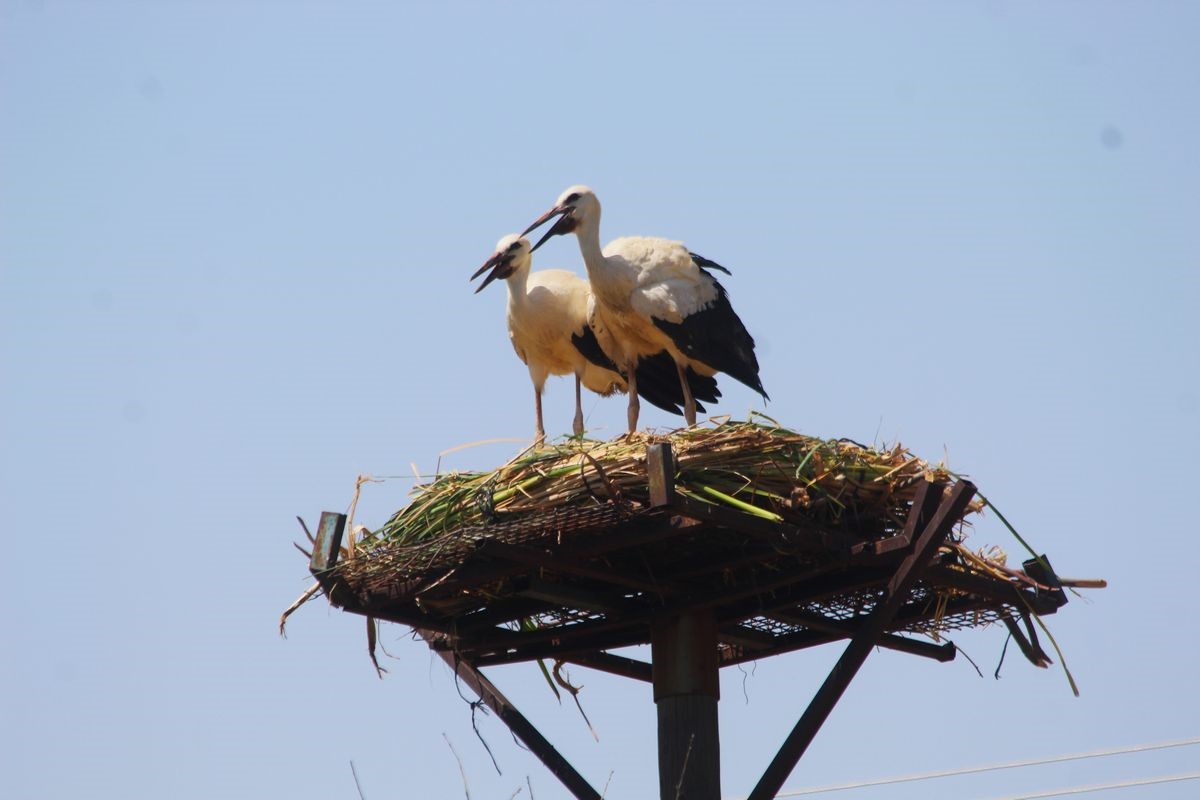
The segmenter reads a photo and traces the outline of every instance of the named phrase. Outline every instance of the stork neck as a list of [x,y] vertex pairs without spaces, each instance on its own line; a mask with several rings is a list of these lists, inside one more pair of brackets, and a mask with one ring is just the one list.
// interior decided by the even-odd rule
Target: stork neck
[[527,295],[527,283],[530,271],[529,267],[526,266],[517,270],[510,276],[506,280],[509,296],[509,301],[510,305],[519,305],[525,302]]
[[599,215],[583,217],[577,225],[575,232],[586,268],[590,271],[604,263],[604,258],[600,242],[599,227]]

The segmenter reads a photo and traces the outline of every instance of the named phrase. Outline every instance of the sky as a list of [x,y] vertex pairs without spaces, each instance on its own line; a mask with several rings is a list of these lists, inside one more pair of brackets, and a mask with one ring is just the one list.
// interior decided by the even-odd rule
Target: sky
[[[894,443],[967,474],[1063,575],[1110,580],[1046,619],[1083,694],[1073,697],[1059,665],[1040,671],[1011,653],[994,679],[1005,635],[998,627],[954,636],[967,658],[943,665],[887,651],[874,652],[787,783],[789,789],[1200,737],[1194,490],[1200,427],[1200,123],[1198,6],[1186,2],[634,3],[72,3],[1,0],[0,15],[0,495],[9,556],[0,590],[0,795],[12,798],[456,798],[524,798],[568,795],[493,717],[478,722],[500,769],[494,767],[447,669],[400,626],[383,627],[385,678],[370,667],[363,620],[313,601],[278,635],[278,614],[310,584],[295,518],[348,509],[359,474],[388,479],[365,485],[355,518],[372,527],[406,503],[414,471],[493,468],[529,442],[534,424],[529,379],[506,339],[502,285],[474,295],[468,279],[502,235],[524,228],[574,182],[592,185],[603,203],[602,236],[670,236],[732,270],[724,285],[756,342],[770,405],[727,378],[715,412],[741,418],[755,408],[808,435]],[[647,685],[575,668],[598,743],[570,704],[558,705],[533,665],[495,668],[490,676],[607,798],[654,797],[654,705]],[[723,798],[744,798],[842,649],[832,644],[722,674]],[[1182,748],[836,794],[889,800],[941,795],[977,800],[1195,771],[1197,749]],[[606,438],[623,432],[623,400],[585,398],[590,435]],[[549,435],[569,433],[573,398],[567,379],[551,379],[545,402]],[[537,251],[534,266],[583,270],[574,241],[563,236]],[[969,541],[1023,553],[994,515],[984,516]],[[1196,781],[1107,793],[1138,798],[1191,798]],[[644,405],[642,425],[667,429],[674,418]]]

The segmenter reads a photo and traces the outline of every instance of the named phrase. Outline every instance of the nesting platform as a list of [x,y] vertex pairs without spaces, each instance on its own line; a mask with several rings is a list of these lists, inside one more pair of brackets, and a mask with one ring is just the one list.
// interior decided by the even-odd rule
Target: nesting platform
[[[768,521],[739,511],[699,502],[673,492],[669,449],[652,444],[649,455],[651,507],[636,510],[617,503],[528,514],[463,529],[430,542],[382,548],[328,568],[318,560],[314,569],[331,601],[346,610],[434,632],[434,648],[450,650],[479,666],[555,658],[650,681],[650,665],[608,655],[605,650],[650,643],[650,621],[663,612],[711,609],[718,623],[719,665],[728,666],[846,638],[874,608],[899,563],[911,549],[918,516],[910,513],[906,527],[888,531],[829,530]],[[945,661],[954,658],[953,646],[904,637],[904,633],[933,634],[1035,613],[1050,614],[1067,601],[1061,587],[1037,559],[1005,579],[962,560],[953,549],[937,552],[890,624],[880,645]],[[534,620],[530,630],[513,629],[519,620]]]
[[[600,797],[477,670],[486,666],[546,659],[562,661],[652,683],[659,708],[661,796],[702,798],[719,797],[719,749],[716,737],[717,670],[725,667],[848,638],[850,645],[750,797],[754,800],[774,796],[869,652],[879,646],[941,661],[955,659],[955,645],[937,639],[940,633],[1001,621],[1025,655],[1041,667],[1047,663],[1029,616],[1052,614],[1067,601],[1063,586],[1044,557],[1029,560],[1021,571],[969,558],[954,536],[976,492],[970,482],[921,483],[898,524],[869,525],[780,522],[696,499],[676,490],[674,457],[669,443],[652,443],[646,450],[649,503],[608,502],[493,518],[426,542],[378,546],[355,558],[339,559],[345,516],[324,514],[310,568],[330,601],[344,610],[413,627],[447,660],[578,797]],[[651,643],[652,661],[637,660],[611,650]]]

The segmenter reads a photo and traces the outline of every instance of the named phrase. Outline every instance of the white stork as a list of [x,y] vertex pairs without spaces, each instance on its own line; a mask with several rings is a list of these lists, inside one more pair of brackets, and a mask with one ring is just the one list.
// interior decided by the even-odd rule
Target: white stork
[[526,229],[523,236],[556,216],[558,220],[534,246],[533,251],[554,235],[575,232],[587,271],[594,300],[589,321],[611,359],[631,378],[628,418],[629,432],[635,432],[639,413],[637,365],[641,359],[666,351],[675,364],[684,401],[684,415],[689,425],[695,425],[697,406],[689,377],[689,369],[703,376],[726,373],[769,399],[760,380],[753,339],[733,310],[723,287],[709,270],[730,271],[690,251],[680,242],[654,237],[621,237],[601,249],[599,231],[601,206],[593,190],[579,184],[564,191],[554,206]]
[[[505,279],[508,286],[507,324],[511,342],[519,358],[526,364],[535,390],[536,438],[539,443],[545,438],[541,397],[548,375],[575,374],[575,414],[572,431],[577,437],[584,431],[580,385],[603,396],[628,390],[626,381],[615,365],[604,353],[587,322],[591,293],[587,281],[566,270],[550,269],[531,272],[532,249],[528,240],[513,233],[500,239],[492,256],[472,276],[473,280],[490,269],[490,273],[476,290],[476,294],[497,278]],[[648,402],[679,415],[684,399],[674,375],[674,365],[665,352],[639,363],[635,378]],[[689,390],[703,399],[714,402],[719,395],[714,380],[689,372]]]

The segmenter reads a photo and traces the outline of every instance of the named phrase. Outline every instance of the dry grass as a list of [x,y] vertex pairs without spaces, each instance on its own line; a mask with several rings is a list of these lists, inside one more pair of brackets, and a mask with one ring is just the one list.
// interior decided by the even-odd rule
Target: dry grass
[[[677,462],[676,489],[700,501],[723,505],[775,521],[816,521],[829,524],[851,519],[857,529],[876,527],[884,532],[900,524],[921,481],[951,479],[948,471],[914,456],[900,446],[878,450],[845,439],[825,440],[796,433],[759,414],[749,421],[725,421],[667,434],[641,433],[608,441],[572,440],[525,451],[506,464],[491,472],[454,472],[413,488],[413,502],[395,514],[374,534],[376,543],[410,544],[436,538],[453,531],[526,512],[604,504],[613,500],[636,509],[648,503],[645,447],[652,442],[670,442]],[[977,511],[983,506],[977,501],[970,510]]]

